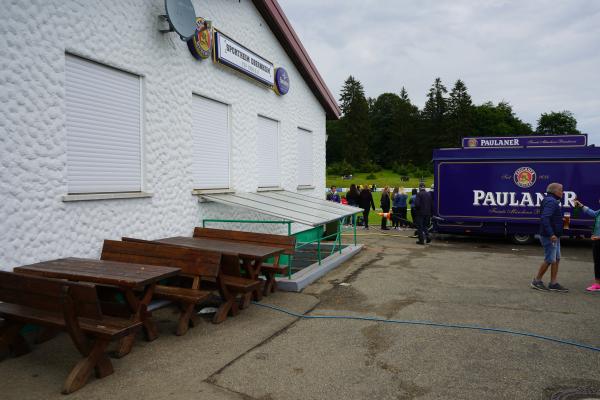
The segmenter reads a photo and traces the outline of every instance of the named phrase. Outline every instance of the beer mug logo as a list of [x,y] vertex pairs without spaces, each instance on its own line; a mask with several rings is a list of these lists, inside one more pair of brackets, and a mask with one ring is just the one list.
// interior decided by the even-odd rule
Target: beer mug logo
[[536,181],[536,177],[537,177],[536,173],[532,168],[528,167],[521,167],[514,172],[513,177],[514,181],[516,185],[522,188],[528,188],[534,185]]

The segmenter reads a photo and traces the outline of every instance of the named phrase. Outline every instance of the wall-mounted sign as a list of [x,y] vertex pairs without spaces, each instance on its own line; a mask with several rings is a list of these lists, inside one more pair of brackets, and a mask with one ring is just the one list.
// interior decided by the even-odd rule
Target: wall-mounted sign
[[287,94],[289,90],[290,84],[289,76],[286,70],[282,67],[278,67],[275,71],[275,81],[274,88],[275,92],[279,95],[283,95]]
[[193,56],[197,59],[201,60],[210,57],[213,42],[212,27],[212,22],[199,17],[196,20],[196,31],[192,38],[187,41],[188,48]]
[[215,45],[214,60],[219,63],[225,65],[238,71],[270,87],[273,87],[274,77],[274,67],[272,63],[259,56],[250,50],[218,31],[215,31]]
[[473,148],[518,148],[563,147],[585,147],[587,144],[587,134],[579,134],[577,135],[554,135],[532,136],[500,137],[471,137],[463,138],[462,146],[466,149]]

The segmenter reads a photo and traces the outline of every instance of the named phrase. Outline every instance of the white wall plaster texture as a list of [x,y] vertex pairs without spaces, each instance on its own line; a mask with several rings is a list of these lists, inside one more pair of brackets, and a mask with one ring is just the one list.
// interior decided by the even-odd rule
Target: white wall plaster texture
[[[157,16],[164,13],[164,0],[94,1],[12,1],[2,0],[3,22],[0,26],[0,219],[0,269],[9,270],[18,265],[66,256],[99,257],[102,240],[131,236],[149,239],[174,235],[189,235],[202,218],[274,219],[267,216],[210,203],[199,203],[192,194],[191,123],[192,92],[231,104],[231,187],[239,192],[254,192],[257,187],[256,131],[258,113],[280,121],[280,145],[281,187],[293,191],[297,188],[297,126],[312,130],[314,143],[314,188],[301,193],[318,196],[325,191],[325,116],[324,111],[265,22],[250,1],[216,0],[193,2],[197,15],[213,20],[214,26],[278,66],[284,66],[290,74],[291,88],[287,96],[277,96],[270,90],[208,60],[196,61],[175,33],[160,34]],[[150,198],[63,203],[60,197],[67,194],[64,86],[65,51],[143,76],[144,130],[144,190],[155,194]],[[275,225],[252,229],[282,233],[282,228]],[[306,228],[294,223],[294,231]]]

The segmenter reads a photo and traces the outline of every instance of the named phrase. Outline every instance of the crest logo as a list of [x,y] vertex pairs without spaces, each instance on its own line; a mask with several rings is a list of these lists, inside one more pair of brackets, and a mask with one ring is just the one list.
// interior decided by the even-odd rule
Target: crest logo
[[516,185],[522,188],[528,188],[534,185],[536,181],[537,177],[536,173],[532,168],[528,167],[521,167],[516,170],[513,175],[513,179]]
[[471,138],[472,139],[468,139],[467,145],[469,146],[467,147],[477,147],[477,139]]
[[187,44],[190,51],[195,58],[200,60],[210,57],[213,42],[212,35],[212,23],[200,17],[196,18],[196,31],[192,38],[188,40]]

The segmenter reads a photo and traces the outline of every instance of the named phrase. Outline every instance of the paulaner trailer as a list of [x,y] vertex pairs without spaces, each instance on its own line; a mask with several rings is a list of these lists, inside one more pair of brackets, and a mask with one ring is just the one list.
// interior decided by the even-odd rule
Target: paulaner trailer
[[587,146],[587,135],[562,135],[558,136],[530,136],[491,138],[463,138],[463,148],[449,149],[437,149],[433,151],[435,189],[434,197],[437,232],[444,233],[500,235],[509,237],[518,243],[528,243],[539,230],[539,206],[549,183],[556,182],[564,185],[564,195],[561,201],[564,213],[570,213],[570,227],[564,235],[590,235],[593,221],[573,209],[575,198],[595,209],[600,208],[600,148]]

